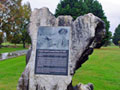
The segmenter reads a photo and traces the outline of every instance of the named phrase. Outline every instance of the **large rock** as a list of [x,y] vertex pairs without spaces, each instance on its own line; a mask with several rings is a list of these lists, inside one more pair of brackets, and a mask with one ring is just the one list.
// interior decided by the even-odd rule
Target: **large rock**
[[[17,90],[93,90],[93,86],[90,84],[85,85],[81,84],[79,84],[75,87],[72,86],[72,78],[75,73],[76,70],[88,59],[88,55],[90,55],[93,51],[94,47],[96,47],[97,43],[101,41],[104,38],[105,34],[105,28],[104,23],[102,20],[90,13],[83,16],[78,17],[74,22],[73,19],[71,16],[60,16],[57,18],[46,8],[42,8],[40,9],[35,9],[32,13],[32,15],[30,19],[29,34],[32,40],[32,45],[30,57],[29,61],[26,67],[24,72],[23,72],[18,84]],[[34,74],[35,60],[37,36],[38,27],[40,27],[41,26],[69,26],[72,28],[71,32],[70,55],[68,69],[69,67],[68,72],[69,72],[68,76],[62,76],[44,75],[36,75]]]

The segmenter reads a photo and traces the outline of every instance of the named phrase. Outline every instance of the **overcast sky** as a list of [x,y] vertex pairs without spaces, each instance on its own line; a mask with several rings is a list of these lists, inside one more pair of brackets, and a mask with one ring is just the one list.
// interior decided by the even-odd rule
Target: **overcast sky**
[[[104,9],[105,14],[110,22],[110,27],[111,25],[110,30],[111,31],[114,33],[115,28],[119,25],[117,24],[120,24],[120,10],[119,12],[120,6],[120,0],[98,0],[102,5],[103,7],[103,11]],[[59,3],[60,0],[23,0],[23,4],[24,3],[28,1],[30,2],[32,9],[33,11],[34,9],[35,8],[48,7],[52,13],[54,13],[58,3]]]

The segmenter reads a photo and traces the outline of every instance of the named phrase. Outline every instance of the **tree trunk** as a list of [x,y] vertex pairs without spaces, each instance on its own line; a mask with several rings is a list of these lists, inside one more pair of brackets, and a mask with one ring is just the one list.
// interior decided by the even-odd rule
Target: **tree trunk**
[[2,45],[0,43],[0,48],[2,48]]
[[23,48],[25,48],[25,41],[23,39]]

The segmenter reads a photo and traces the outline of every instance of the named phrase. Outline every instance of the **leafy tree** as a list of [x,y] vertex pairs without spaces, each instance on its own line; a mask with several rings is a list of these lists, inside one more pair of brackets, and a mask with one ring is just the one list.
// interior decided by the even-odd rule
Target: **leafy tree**
[[98,48],[102,46],[103,44],[108,45],[111,38],[111,32],[109,30],[110,25],[108,19],[107,21],[107,17],[106,17],[102,8],[102,5],[96,0],[61,0],[59,4],[58,3],[57,8],[55,14],[56,17],[60,15],[70,15],[72,16],[74,20],[79,16],[89,13],[92,13],[100,18],[105,22],[106,28],[106,35],[104,39],[100,45],[96,45],[98,46]]
[[11,43],[14,43],[16,48],[16,44],[20,43],[21,39],[21,35],[19,34],[13,33],[15,34],[11,35],[11,41],[10,39]]
[[120,47],[120,41],[118,41],[119,49]]
[[79,16],[84,14],[85,11],[87,14],[87,10],[85,9],[83,9],[87,7],[86,4],[83,3],[82,0],[78,1],[79,0],[61,0],[59,4],[58,3],[55,15],[56,17],[60,15],[70,15],[75,19]]
[[19,17],[18,12],[20,8],[21,4],[21,1],[23,0],[3,0],[2,4],[3,4],[5,8],[5,13],[4,11],[5,16],[3,16],[7,18],[4,19],[3,17],[2,31],[5,32],[6,32],[7,38],[8,41],[14,43],[16,47],[17,42],[18,43],[20,43],[19,30],[18,24],[19,20]]
[[[18,37],[16,36],[21,36],[19,37],[23,43],[23,47],[25,47],[25,42],[29,41],[25,39],[29,39],[29,36],[27,32],[27,27],[29,23],[29,19],[31,12],[30,4],[28,3],[27,3],[23,5],[22,6],[22,2],[21,4],[22,0],[1,0],[0,3],[0,7],[1,5],[2,9],[0,9],[0,20],[1,22],[0,27],[3,32],[6,32],[7,36],[7,40],[11,42],[16,44],[19,41],[15,41]],[[15,39],[12,39],[13,38]]]
[[120,37],[120,23],[117,28],[116,27],[115,32],[113,38],[113,42],[115,45],[119,45]]
[[7,39],[8,39],[11,32],[15,31],[15,26],[16,28],[15,23],[15,19],[17,12],[16,10],[19,8],[17,4],[20,0],[0,0],[0,4],[2,8],[0,10],[0,23],[1,21],[0,25],[0,29],[7,34]]
[[29,41],[30,38],[27,32],[29,21],[30,23],[30,19],[29,19],[31,14],[31,10],[30,3],[27,3],[22,6],[21,4],[19,11],[18,12],[18,14],[19,20],[17,20],[17,24],[19,28],[20,36],[21,34],[21,39],[23,44],[23,48],[25,48],[25,44],[28,40]]
[[3,42],[3,32],[0,32],[0,47],[1,49],[1,45]]

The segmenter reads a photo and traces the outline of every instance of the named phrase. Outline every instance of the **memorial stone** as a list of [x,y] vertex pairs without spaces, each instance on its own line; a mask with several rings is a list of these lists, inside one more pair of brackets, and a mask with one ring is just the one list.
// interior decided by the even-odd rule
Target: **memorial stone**
[[104,22],[99,18],[90,13],[83,16],[78,17],[77,19],[73,21],[73,18],[70,16],[60,16],[56,18],[48,9],[49,8],[42,8],[40,9],[35,9],[32,13],[30,20],[29,29],[28,31],[32,41],[32,46],[30,51],[29,49],[28,57],[29,61],[27,60],[28,64],[27,64],[25,69],[20,78],[18,83],[17,90],[93,90],[93,86],[92,84],[88,84],[84,85],[83,84],[79,84],[74,87],[72,85],[72,78],[75,73],[76,70],[81,67],[82,64],[87,60],[89,55],[92,54],[94,48],[97,44],[101,43],[102,40],[105,36],[105,29]]

